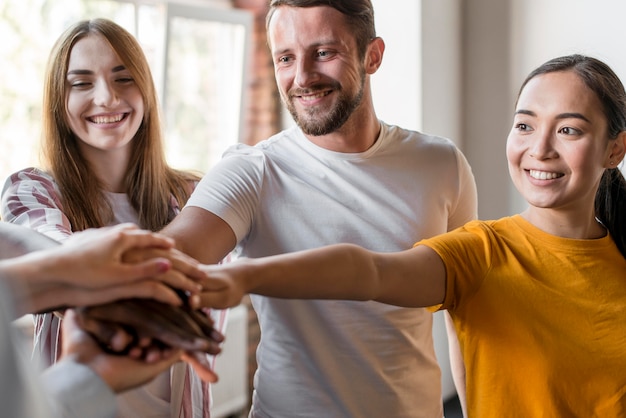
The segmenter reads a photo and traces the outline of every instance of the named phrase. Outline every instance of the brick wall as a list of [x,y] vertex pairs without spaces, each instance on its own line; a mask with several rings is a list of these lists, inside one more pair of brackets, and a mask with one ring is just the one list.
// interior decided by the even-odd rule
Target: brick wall
[[276,86],[271,56],[266,42],[265,19],[268,9],[269,0],[231,0],[236,8],[248,10],[254,14],[254,26],[252,54],[249,61],[247,95],[248,107],[246,117],[246,125],[242,137],[242,142],[249,144],[254,144],[276,133],[280,128],[280,98]]
[[[265,19],[268,10],[269,0],[232,0],[234,7],[251,11],[254,15],[254,26],[252,55],[249,60],[248,79],[248,86],[246,86],[247,102],[246,121],[245,130],[242,134],[241,142],[252,145],[274,134],[280,130],[280,100],[275,81],[271,56],[266,42]],[[248,307],[248,385],[251,399],[254,373],[257,365],[255,355],[260,336],[260,330],[256,315],[250,303],[249,297],[245,297],[244,302]]]

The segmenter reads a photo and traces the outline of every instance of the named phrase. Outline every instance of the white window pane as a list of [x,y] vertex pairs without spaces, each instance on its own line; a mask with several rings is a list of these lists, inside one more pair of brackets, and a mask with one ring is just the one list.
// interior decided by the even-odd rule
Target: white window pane
[[203,15],[192,8],[180,7],[171,7],[169,21],[164,104],[167,129],[167,152],[169,161],[176,167],[198,169],[205,171],[218,161],[226,148],[239,141],[242,113],[242,89],[244,82],[247,31],[251,30],[251,25],[234,21],[225,21],[224,15],[250,23],[245,12],[209,12]]

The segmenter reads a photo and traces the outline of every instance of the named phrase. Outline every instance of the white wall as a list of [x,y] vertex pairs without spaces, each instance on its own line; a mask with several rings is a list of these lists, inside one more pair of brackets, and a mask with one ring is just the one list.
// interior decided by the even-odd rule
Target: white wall
[[[382,37],[386,44],[383,63],[378,72],[371,77],[373,98],[378,117],[386,122],[406,128],[447,137],[461,145],[460,127],[461,123],[461,42],[461,0],[373,0],[378,37]],[[442,396],[447,399],[455,394],[448,357],[448,345],[442,313],[437,313],[434,318],[433,335],[436,353],[442,370]]]
[[568,0],[566,4],[563,0],[513,0],[511,25],[512,41],[511,59],[514,64],[513,80],[519,84],[528,72],[544,61],[557,56],[573,53],[580,53],[594,56],[604,61],[611,66],[622,79],[626,81],[626,49],[624,42],[626,35],[624,31],[624,19],[626,15],[626,3],[622,0]]
[[479,194],[479,217],[484,218],[496,218],[518,212],[526,206],[509,179],[504,154],[504,147],[512,119],[514,103],[520,84],[529,72],[550,58],[573,53],[580,53],[595,56],[610,65],[622,79],[626,82],[626,52],[624,26],[626,3],[620,0],[513,0],[465,0],[463,22],[463,65],[464,107],[462,128],[465,152],[475,172]]
[[372,91],[377,117],[389,123],[411,129],[419,129],[422,123],[421,106],[421,57],[422,53],[420,41],[421,37],[421,0],[373,0],[377,33],[385,42],[385,49],[383,57],[383,62],[376,74],[371,77]]

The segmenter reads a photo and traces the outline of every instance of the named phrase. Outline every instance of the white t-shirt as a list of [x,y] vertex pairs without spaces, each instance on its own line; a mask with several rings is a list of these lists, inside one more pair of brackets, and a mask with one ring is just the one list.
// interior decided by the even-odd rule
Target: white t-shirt
[[[238,255],[254,258],[344,242],[357,244],[376,251],[396,251],[409,248],[418,240],[451,230],[476,217],[476,189],[473,176],[466,160],[451,141],[406,130],[382,123],[380,136],[371,148],[361,153],[340,153],[321,148],[309,141],[298,128],[292,128],[254,146],[236,145],[226,152],[223,159],[202,180],[187,204],[203,208],[226,220],[236,234]],[[442,417],[440,371],[435,356],[432,338],[432,315],[427,310],[400,308],[376,302],[283,300],[253,295],[252,300],[261,326],[261,340],[258,348],[252,416],[265,418],[324,417]]]

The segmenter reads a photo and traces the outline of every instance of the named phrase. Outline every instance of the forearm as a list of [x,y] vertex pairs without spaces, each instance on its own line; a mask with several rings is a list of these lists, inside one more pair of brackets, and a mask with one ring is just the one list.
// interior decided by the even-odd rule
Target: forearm
[[246,274],[246,292],[285,298],[371,300],[404,307],[426,307],[442,303],[445,292],[445,268],[439,256],[430,248],[422,246],[399,252],[384,253],[371,251],[355,245],[347,244],[340,244],[316,249],[249,261],[252,267]]
[[355,245],[339,244],[322,248],[257,259],[247,259],[231,267],[241,272],[242,284],[244,293],[252,293],[280,298],[369,300],[375,298],[378,292],[378,270],[374,262],[373,253]]
[[59,245],[59,243],[31,229],[5,222],[0,222],[0,259],[4,259],[16,257],[40,250],[44,249],[53,248]]
[[44,253],[36,252],[22,256],[0,261],[0,279],[11,289],[17,311],[15,315],[21,315],[30,312],[37,312],[61,305],[70,304],[71,300],[64,300],[66,293],[62,291],[65,285],[60,279],[64,270],[70,268],[61,258],[49,257]]
[[446,279],[444,263],[433,250],[425,246],[419,246],[409,250],[391,253],[373,252],[352,244],[338,244],[321,248],[255,259],[244,259],[218,266],[204,266],[208,278],[204,284],[202,299],[203,306],[219,308],[231,307],[239,303],[244,294],[251,293],[272,297],[298,299],[324,299],[371,300],[404,307],[426,307],[443,303]]
[[46,285],[46,279],[57,270],[57,266],[52,266],[45,258],[34,252],[57,247],[59,243],[30,229],[0,221],[0,279],[11,289],[18,315],[32,311],[36,311],[45,307],[45,300],[55,296],[48,292],[50,286]]

